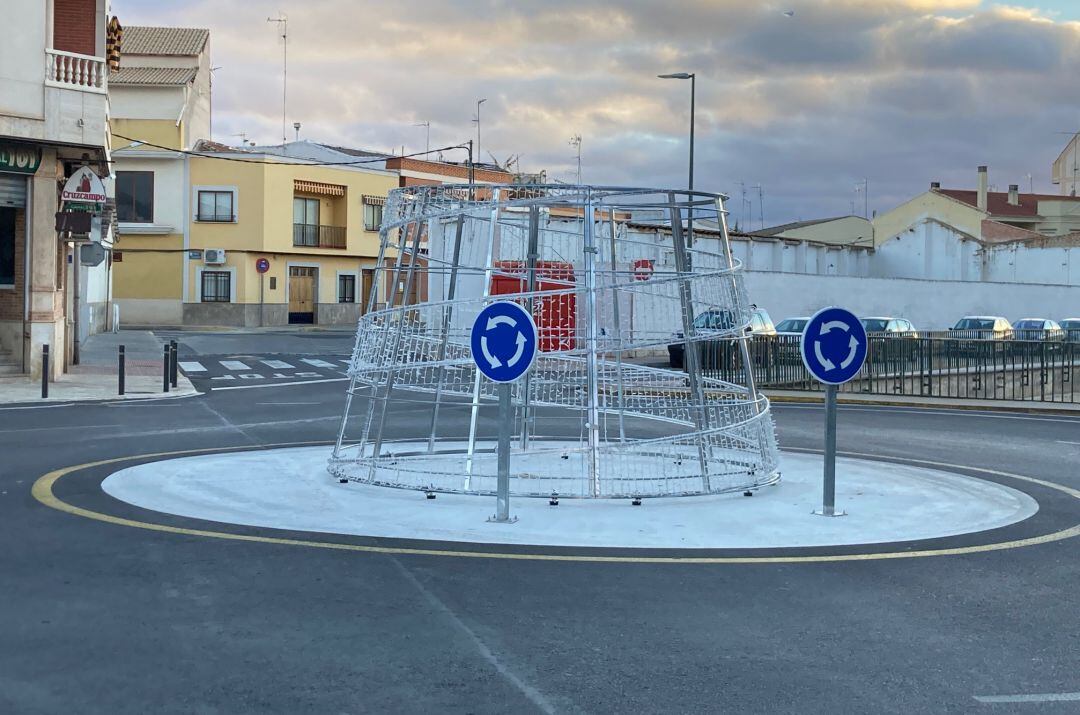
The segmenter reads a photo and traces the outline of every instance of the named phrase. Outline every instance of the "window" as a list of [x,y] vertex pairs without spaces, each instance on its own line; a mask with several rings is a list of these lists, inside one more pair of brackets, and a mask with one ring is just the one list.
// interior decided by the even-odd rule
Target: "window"
[[383,213],[383,206],[372,203],[364,202],[364,229],[368,231],[376,231],[380,229],[382,223]]
[[231,273],[227,271],[203,271],[201,281],[201,298],[202,302],[231,302]]
[[230,222],[235,221],[234,196],[233,191],[199,190],[198,194],[197,221],[204,222]]
[[356,279],[355,275],[339,275],[338,280],[338,299],[339,303],[356,303]]
[[312,198],[294,197],[294,224],[319,225],[319,200]]
[[135,223],[153,223],[154,175],[152,171],[118,171],[115,188],[116,198],[116,213],[118,222]]

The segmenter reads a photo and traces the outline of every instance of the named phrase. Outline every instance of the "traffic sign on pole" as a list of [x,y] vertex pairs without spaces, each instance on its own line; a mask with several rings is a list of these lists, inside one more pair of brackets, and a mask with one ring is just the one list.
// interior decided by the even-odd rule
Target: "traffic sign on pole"
[[268,259],[264,257],[261,257],[256,260],[256,269],[258,273],[262,274],[267,273],[270,267],[270,263]]
[[538,349],[537,330],[531,314],[519,304],[507,300],[490,304],[480,311],[473,324],[471,334],[472,357],[479,371],[490,380],[499,383],[498,420],[499,429],[497,451],[497,489],[496,514],[488,521],[504,523],[517,521],[509,513],[510,442],[514,423],[512,402],[511,384],[527,374],[535,361]]
[[824,383],[834,385],[845,383],[857,375],[866,359],[868,342],[866,332],[857,316],[843,308],[829,307],[819,311],[810,318],[803,331],[800,347],[803,363],[812,376]]
[[842,516],[845,512],[835,509],[836,418],[838,385],[853,379],[861,371],[867,355],[868,341],[864,327],[856,315],[845,309],[836,307],[829,307],[818,311],[807,323],[801,336],[800,351],[803,362],[810,374],[826,385],[825,405],[826,409],[824,473],[823,478],[823,505],[821,510],[813,513],[825,516]]
[[516,381],[525,375],[532,366],[537,354],[537,330],[532,317],[526,309],[514,302],[500,301],[489,304],[476,316],[471,333],[471,347],[473,360],[482,374],[493,382],[508,383]]

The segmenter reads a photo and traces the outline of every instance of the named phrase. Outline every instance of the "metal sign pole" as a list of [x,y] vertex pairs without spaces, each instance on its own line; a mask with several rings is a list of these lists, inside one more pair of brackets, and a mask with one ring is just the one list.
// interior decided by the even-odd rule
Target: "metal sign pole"
[[497,469],[497,512],[491,521],[505,523],[512,521],[509,515],[509,473],[511,438],[513,427],[511,396],[512,383],[500,383],[498,387],[498,417],[499,423]]
[[825,398],[826,415],[823,499],[822,516],[839,516],[845,513],[835,511],[835,477],[836,443],[837,399],[838,386],[830,384],[826,386]]
[[260,272],[260,293],[259,316],[259,323],[260,327],[265,327],[264,318],[264,294],[265,274]]

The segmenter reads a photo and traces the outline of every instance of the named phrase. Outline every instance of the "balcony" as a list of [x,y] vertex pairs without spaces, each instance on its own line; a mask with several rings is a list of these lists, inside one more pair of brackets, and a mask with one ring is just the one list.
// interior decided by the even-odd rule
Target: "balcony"
[[46,49],[46,69],[45,82],[47,86],[103,94],[107,92],[107,70],[105,58],[91,56],[51,49]]
[[293,223],[293,245],[300,247],[311,247],[335,249],[343,249],[347,248],[345,227],[309,224]]

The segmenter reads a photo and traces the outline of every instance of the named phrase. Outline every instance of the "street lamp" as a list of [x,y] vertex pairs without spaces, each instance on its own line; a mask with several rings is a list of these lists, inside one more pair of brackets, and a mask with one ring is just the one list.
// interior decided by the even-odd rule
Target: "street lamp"
[[691,82],[691,100],[690,123],[689,164],[689,189],[693,191],[694,185],[694,135],[695,113],[696,77],[695,73],[679,72],[681,73],[660,74],[657,78],[666,79],[673,79],[684,80],[689,79]]
[[480,108],[483,103],[487,101],[486,98],[477,100],[477,111],[475,120],[477,127],[476,154],[475,159],[480,160]]

